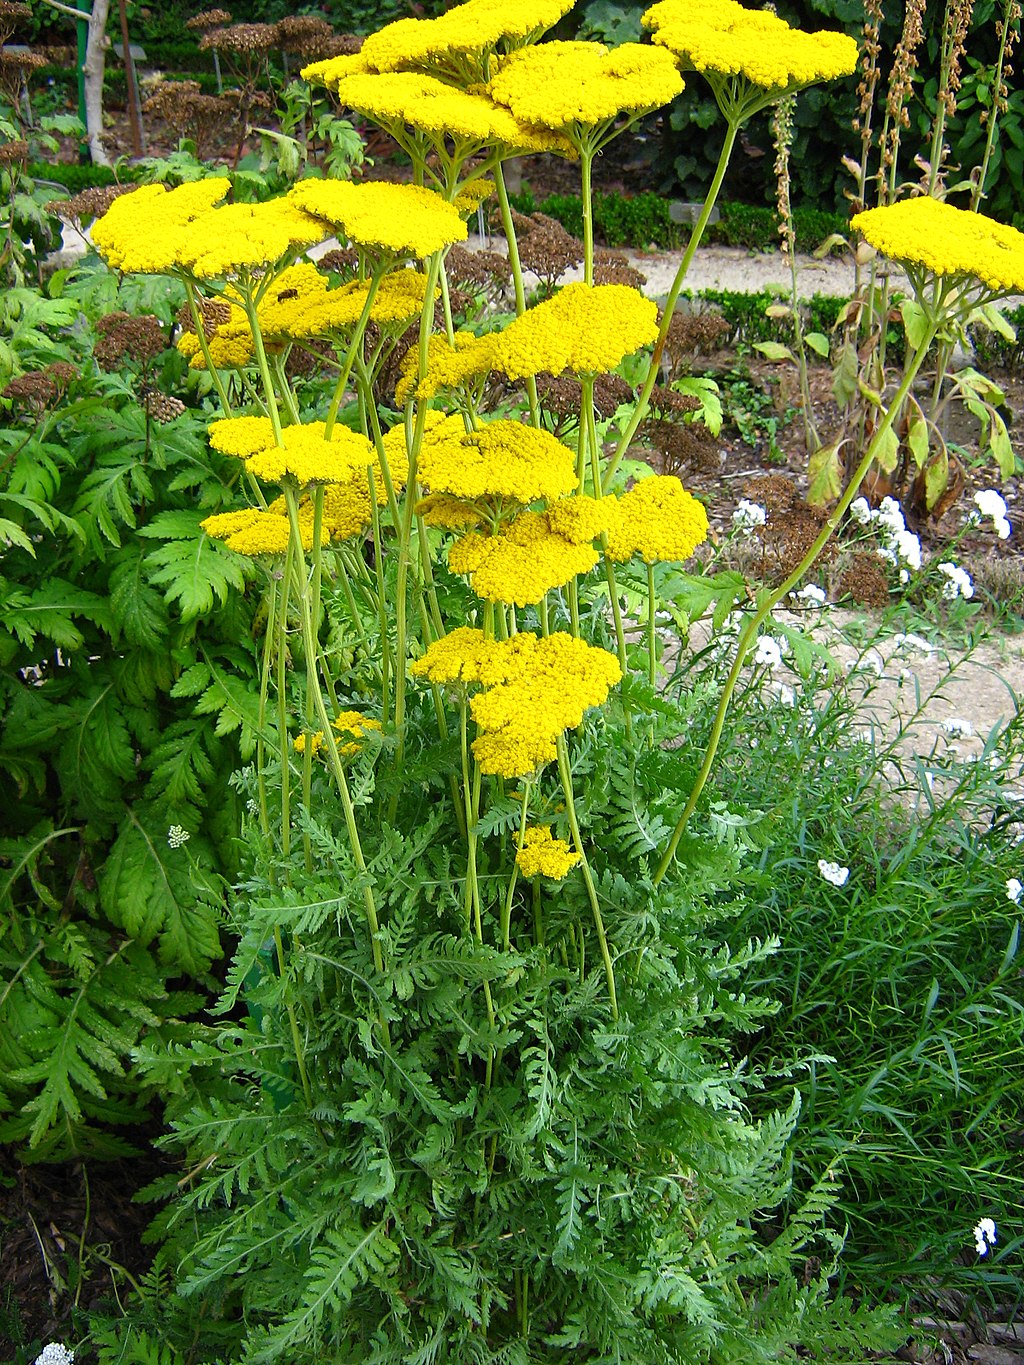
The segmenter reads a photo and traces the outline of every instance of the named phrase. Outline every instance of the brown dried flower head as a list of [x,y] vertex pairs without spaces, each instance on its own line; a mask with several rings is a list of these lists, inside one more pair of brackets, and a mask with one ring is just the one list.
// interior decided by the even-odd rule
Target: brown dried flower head
[[98,319],[97,331],[101,334],[94,347],[94,355],[100,367],[109,372],[117,368],[126,357],[144,364],[162,353],[168,346],[160,321],[154,315],[132,315],[119,310]]
[[555,219],[540,213],[525,216],[512,211],[513,223],[519,237],[519,253],[523,267],[537,275],[550,292],[562,274],[581,263],[584,258],[583,244],[566,231]]
[[185,28],[195,31],[206,31],[218,27],[229,25],[232,20],[232,15],[224,9],[215,8],[198,14],[186,21]]
[[627,257],[617,252],[604,248],[597,248],[594,254],[594,283],[598,285],[605,284],[620,284],[641,291],[647,282],[647,277],[640,271],[631,265]]
[[77,193],[69,198],[50,201],[48,205],[49,210],[63,218],[78,224],[86,224],[105,213],[116,198],[134,189],[135,185],[111,185],[91,187]]
[[142,396],[145,410],[148,416],[162,424],[172,421],[186,411],[186,405],[179,399],[151,389],[145,391]]
[[246,57],[265,55],[277,45],[276,25],[260,23],[240,23],[212,31],[204,32],[199,41],[200,50],[208,50],[212,48]]
[[840,575],[838,585],[840,594],[849,596],[859,605],[875,607],[887,606],[890,598],[888,580],[883,563],[877,554],[862,551],[854,554],[851,564]]
[[44,371],[31,371],[9,380],[0,394],[4,398],[9,399],[13,404],[41,411],[57,398],[58,388],[53,378]]
[[17,29],[26,21],[31,18],[31,9],[28,4],[20,3],[15,0],[0,0],[0,45],[7,43]]
[[22,139],[13,139],[0,146],[0,165],[12,165],[18,162],[26,162],[30,150],[28,142]]
[[278,42],[282,49],[312,60],[328,55],[328,50],[335,37],[333,28],[326,19],[313,15],[291,15],[281,20],[276,24]]

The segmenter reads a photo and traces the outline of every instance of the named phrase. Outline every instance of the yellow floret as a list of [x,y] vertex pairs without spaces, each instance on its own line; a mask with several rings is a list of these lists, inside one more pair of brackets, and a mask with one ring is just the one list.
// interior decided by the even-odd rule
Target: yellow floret
[[538,603],[548,591],[563,586],[594,567],[599,557],[591,545],[572,542],[552,531],[543,513],[523,512],[501,535],[485,536],[472,531],[454,542],[449,551],[449,566],[453,572],[469,575],[474,592],[486,600],[525,606]]
[[375,462],[374,448],[364,437],[340,425],[335,425],[329,441],[324,438],[325,425],[322,421],[289,426],[282,429],[282,445],[270,445],[252,455],[246,462],[248,470],[259,478],[279,482],[287,478],[301,485],[313,483],[336,484],[348,482]]
[[270,418],[259,416],[241,416],[232,418],[216,420],[210,423],[207,432],[210,443],[213,448],[224,454],[246,459],[274,444],[275,440],[273,425]]

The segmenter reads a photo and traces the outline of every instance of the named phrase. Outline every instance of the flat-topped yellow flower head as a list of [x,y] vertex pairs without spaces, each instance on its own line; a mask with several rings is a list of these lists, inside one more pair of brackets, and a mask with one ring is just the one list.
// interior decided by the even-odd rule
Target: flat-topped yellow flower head
[[997,293],[1024,292],[1024,233],[978,213],[969,212],[925,195],[856,214],[850,223],[878,251],[908,266],[922,267],[933,276],[974,276]]
[[581,860],[581,855],[571,851],[567,842],[554,837],[547,826],[532,826],[524,831],[522,848],[517,852],[515,860],[521,874],[527,878],[543,875],[553,880],[562,880]]
[[666,105],[684,89],[675,59],[666,49],[627,43],[611,50],[599,43],[559,41],[521,49],[507,58],[490,84],[491,95],[523,121],[566,132],[608,123],[623,115],[634,115]]
[[498,144],[512,151],[527,152],[567,152],[571,150],[565,140],[543,127],[532,125],[518,118],[503,104],[495,102],[484,89],[464,90],[444,82],[429,74],[409,71],[397,71],[378,74],[358,74],[341,79],[335,86],[339,102],[379,122],[402,143],[405,127],[419,131],[441,147],[449,137],[471,144],[491,145]]
[[[264,555],[282,555],[288,550],[291,532],[289,517],[281,510],[246,509],[241,511],[217,514],[207,518],[200,525],[210,537],[223,540],[230,549],[249,556]],[[299,532],[304,549],[310,551],[313,545],[314,518],[312,504],[300,509],[298,520]],[[329,537],[327,529],[321,528],[321,543],[326,544]]]
[[537,499],[556,499],[576,487],[574,454],[551,434],[509,419],[494,420],[467,434],[461,417],[451,417],[425,434],[419,458],[418,473],[420,481],[434,493],[449,493],[469,501],[481,498],[495,498],[528,504]]
[[707,0],[696,6],[689,0],[660,0],[642,15],[642,24],[653,32],[653,41],[676,55],[685,66],[710,76],[738,76],[765,90],[788,91],[853,73],[859,60],[856,40],[844,34],[827,31],[806,33],[793,29],[769,9],[751,10],[734,0]]
[[295,185],[287,197],[293,204],[338,229],[355,245],[387,256],[423,258],[468,236],[467,228],[457,209],[433,191],[418,186],[380,182],[353,183],[338,181],[307,180]]
[[207,432],[210,443],[213,448],[224,454],[244,459],[273,445],[275,441],[273,424],[269,417],[244,415],[239,417],[215,420],[208,425]]
[[573,0],[469,0],[434,19],[399,19],[365,39],[360,55],[377,71],[423,70],[458,76],[485,75],[488,56],[497,49],[511,50],[526,42],[533,42],[572,8]]
[[339,80],[351,75],[364,73],[374,69],[367,62],[362,52],[341,55],[315,61],[302,68],[300,72],[301,78],[309,83],[322,85],[330,89],[335,87]]
[[607,552],[610,558],[623,562],[638,554],[647,562],[681,562],[689,558],[708,535],[708,519],[704,506],[683,489],[676,476],[655,476],[643,479],[618,500],[618,510],[608,537]]
[[92,239],[102,257],[111,268],[127,272],[150,273],[166,273],[181,266],[183,248],[187,242],[189,224],[222,200],[231,188],[227,179],[211,178],[182,185],[172,190],[161,184],[143,186],[115,199],[105,214],[92,227]]
[[321,220],[305,212],[286,197],[255,204],[228,204],[210,210],[194,219],[184,234],[179,253],[180,263],[198,278],[207,279],[234,275],[241,272],[271,265],[297,247],[307,246],[324,240],[329,234]]
[[316,484],[343,484],[375,462],[374,446],[362,436],[341,425],[334,426],[330,439],[325,438],[325,424],[320,421],[289,426],[282,429],[281,444],[272,444],[253,454],[246,461],[247,469],[259,478],[276,482],[291,481],[300,485]]
[[579,375],[613,371],[624,358],[657,338],[657,305],[634,289],[623,285],[590,285],[574,282],[514,320],[495,340],[493,366],[511,379],[523,379],[547,370],[556,375],[567,369]]
[[449,551],[449,566],[453,572],[469,575],[474,593],[485,600],[523,606],[539,603],[548,591],[564,586],[596,565],[598,556],[591,543],[570,540],[552,530],[544,514],[527,511],[522,513],[500,534],[491,536],[470,532],[453,543]]
[[579,726],[587,709],[603,704],[611,687],[622,679],[617,657],[562,632],[541,638],[524,631],[505,641],[487,640],[480,630],[462,626],[433,642],[422,657],[411,665],[412,673],[436,683],[467,687],[478,683],[484,689],[471,698],[471,711],[479,732],[471,747],[483,773],[514,777],[526,776],[556,757],[556,741],[564,730]]

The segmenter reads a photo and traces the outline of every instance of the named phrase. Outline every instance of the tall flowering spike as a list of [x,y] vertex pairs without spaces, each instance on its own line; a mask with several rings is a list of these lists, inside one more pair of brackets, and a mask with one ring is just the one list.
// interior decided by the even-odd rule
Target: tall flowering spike
[[387,255],[422,258],[467,237],[467,228],[457,209],[433,191],[418,186],[375,182],[356,184],[338,181],[307,180],[296,185],[287,196],[296,206],[341,230],[353,244]]
[[642,24],[653,32],[653,41],[671,51],[688,67],[707,75],[738,76],[767,91],[791,91],[822,80],[829,80],[853,73],[859,60],[857,42],[846,34],[824,31],[805,33],[793,29],[770,10],[749,10],[735,0],[705,0],[697,6],[690,0],[660,0],[642,15]]
[[956,208],[946,202],[923,196],[858,213],[850,222],[871,245],[884,254],[909,266],[918,266],[937,276],[975,276],[996,293],[1024,292],[1024,234],[983,215]]
[[611,50],[599,43],[557,41],[520,50],[506,60],[489,86],[493,97],[524,121],[579,135],[586,129],[606,124],[622,115],[635,115],[667,104],[684,89],[674,57],[662,49],[630,43]]

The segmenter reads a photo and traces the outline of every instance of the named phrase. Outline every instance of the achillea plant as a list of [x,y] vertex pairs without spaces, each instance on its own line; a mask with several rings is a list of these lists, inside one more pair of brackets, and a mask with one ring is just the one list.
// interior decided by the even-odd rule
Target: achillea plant
[[[95,235],[111,263],[182,280],[194,325],[181,349],[208,372],[222,407],[209,441],[238,467],[239,506],[204,520],[204,532],[234,548],[261,597],[256,747],[234,782],[245,801],[245,867],[230,900],[231,959],[216,1012],[173,1052],[141,1045],[138,1064],[168,1088],[168,1138],[185,1168],[153,1189],[165,1202],[153,1230],[175,1294],[143,1297],[137,1313],[189,1360],[427,1362],[784,1360],[808,1351],[848,1359],[897,1339],[888,1314],[828,1296],[840,1238],[827,1224],[835,1173],[828,1168],[782,1226],[770,1219],[788,1189],[783,1157],[800,1102],[753,1124],[744,1111],[749,1085],[709,1026],[751,1030],[773,1006],[744,994],[742,973],[775,945],[753,942],[732,956],[719,945],[718,917],[730,914],[742,844],[719,828],[690,829],[737,675],[762,623],[824,548],[827,523],[779,588],[761,594],[745,619],[717,717],[702,751],[674,743],[708,713],[707,689],[673,686],[663,655],[661,609],[726,612],[745,591],[736,576],[709,579],[681,568],[708,534],[706,512],[676,480],[622,462],[652,394],[676,296],[707,216],[699,221],[664,318],[631,287],[593,284],[593,232],[584,231],[584,279],[527,310],[501,161],[533,144],[579,156],[587,206],[591,161],[605,141],[682,85],[672,51],[707,73],[735,136],[746,117],[796,88],[854,65],[845,43],[805,44],[778,20],[762,25],[736,5],[714,5],[704,32],[739,23],[751,55],[738,70],[667,24],[655,49],[536,42],[560,6],[510,7],[472,0],[438,20],[403,20],[369,39],[361,52],[308,70],[403,141],[420,182],[406,187],[310,181],[271,204],[223,205],[210,185],[119,198]],[[483,335],[455,331],[444,264],[492,179],[509,241],[518,317]],[[288,310],[293,279],[333,356],[333,381],[306,411],[286,378],[290,349],[310,338],[301,310]],[[648,377],[610,453],[597,423],[596,385],[627,357]],[[378,404],[374,384],[411,315],[374,316],[387,292],[420,299],[394,410]],[[337,232],[355,253],[357,289],[319,286],[299,261],[305,246]],[[579,383],[579,422],[571,446],[546,431],[542,375]],[[906,384],[953,303],[953,286],[922,275],[922,336]],[[236,359],[220,364],[210,323],[210,300],[230,306]],[[526,383],[526,411],[481,403],[494,375]],[[883,416],[868,461],[890,429]]]

